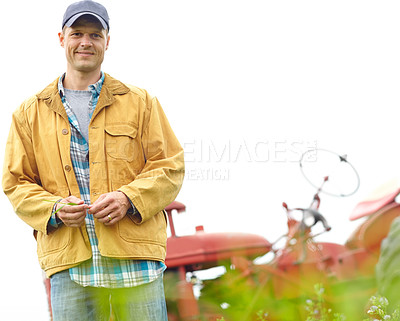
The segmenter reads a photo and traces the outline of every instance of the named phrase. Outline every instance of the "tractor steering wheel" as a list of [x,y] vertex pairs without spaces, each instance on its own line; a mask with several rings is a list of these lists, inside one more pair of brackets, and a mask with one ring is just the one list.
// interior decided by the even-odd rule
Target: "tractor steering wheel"
[[307,151],[301,156],[300,163],[300,168],[302,173],[308,182],[313,186],[318,189],[318,193],[321,192],[332,196],[343,197],[353,195],[358,189],[360,185],[360,181],[359,176],[353,165],[347,160],[347,155],[340,155],[328,150],[322,149],[314,149]]

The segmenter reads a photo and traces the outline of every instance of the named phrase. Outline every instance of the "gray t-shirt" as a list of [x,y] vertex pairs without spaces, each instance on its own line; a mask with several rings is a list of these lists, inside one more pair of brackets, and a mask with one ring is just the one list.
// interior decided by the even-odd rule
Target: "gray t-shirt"
[[92,95],[91,91],[82,91],[76,90],[64,89],[64,93],[69,105],[74,113],[77,119],[79,126],[80,131],[87,142],[89,141],[88,130],[90,119],[89,101],[90,101]]

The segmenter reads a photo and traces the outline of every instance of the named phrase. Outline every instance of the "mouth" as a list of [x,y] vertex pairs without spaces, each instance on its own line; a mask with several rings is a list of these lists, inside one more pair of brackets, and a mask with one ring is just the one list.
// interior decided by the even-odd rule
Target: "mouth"
[[93,52],[87,51],[78,51],[74,53],[78,55],[80,56],[85,57],[93,56],[94,54]]

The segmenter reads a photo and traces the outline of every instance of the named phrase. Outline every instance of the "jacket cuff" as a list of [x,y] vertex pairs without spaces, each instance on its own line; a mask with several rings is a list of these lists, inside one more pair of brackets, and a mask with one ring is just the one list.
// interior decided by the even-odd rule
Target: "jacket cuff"
[[139,224],[142,222],[142,218],[139,212],[128,196],[123,192],[119,190],[118,191],[124,194],[127,198],[131,206],[128,210],[126,214],[135,224]]
[[57,217],[56,213],[56,209],[57,205],[61,200],[60,198],[59,200],[55,202],[53,207],[52,212],[50,219],[48,223],[48,225],[52,226],[53,228],[57,228],[64,223]]

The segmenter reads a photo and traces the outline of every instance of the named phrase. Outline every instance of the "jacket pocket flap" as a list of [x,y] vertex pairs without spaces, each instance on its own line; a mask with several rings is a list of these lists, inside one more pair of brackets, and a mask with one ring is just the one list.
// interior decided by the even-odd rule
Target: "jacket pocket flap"
[[137,135],[137,128],[133,127],[132,125],[126,124],[120,124],[116,125],[112,125],[106,126],[105,130],[109,135],[114,136],[128,136],[132,138],[135,138]]

